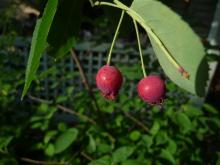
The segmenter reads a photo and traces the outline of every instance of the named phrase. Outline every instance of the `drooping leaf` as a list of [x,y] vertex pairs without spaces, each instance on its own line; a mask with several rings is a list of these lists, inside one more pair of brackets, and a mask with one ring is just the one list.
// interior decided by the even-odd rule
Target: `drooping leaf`
[[59,153],[63,151],[69,147],[76,139],[78,134],[78,130],[74,128],[70,128],[58,137],[55,143],[55,153]]
[[114,163],[121,162],[127,160],[127,159],[134,151],[134,147],[126,146],[124,147],[118,148],[113,154],[113,161]]
[[58,0],[48,0],[48,1],[44,10],[44,12],[42,18],[38,19],[34,30],[31,46],[31,49],[29,55],[26,71],[25,84],[22,95],[22,99],[27,92],[27,91],[30,86],[31,83],[35,76],[37,70],[39,66],[40,59],[47,45],[47,38],[51,24],[55,14],[57,8]]
[[[205,94],[205,90],[206,82],[208,78],[208,66],[207,62],[204,58],[205,53],[204,48],[199,38],[193,31],[188,24],[184,22],[181,18],[170,9],[160,2],[156,0],[134,0],[130,8],[129,8],[116,0],[114,2],[120,7],[127,10],[125,11],[142,26],[147,32],[156,55],[164,71],[171,80],[179,86],[188,91],[195,94],[201,96]],[[179,72],[177,68],[170,61],[167,55],[174,58],[190,75],[189,79],[184,78]]]
[[56,15],[55,15],[48,37],[48,42],[50,45],[49,54],[54,57],[57,57],[62,56],[69,52],[70,49],[74,47],[76,35],[78,34],[81,23],[82,17],[82,7],[84,3],[84,0],[60,0],[59,3]]

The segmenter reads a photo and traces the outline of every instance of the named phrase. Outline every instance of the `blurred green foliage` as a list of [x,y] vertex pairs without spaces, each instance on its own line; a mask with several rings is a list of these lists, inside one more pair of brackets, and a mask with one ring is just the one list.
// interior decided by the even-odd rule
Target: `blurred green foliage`
[[[137,93],[129,94],[129,88],[131,84],[137,82],[141,75],[137,65],[130,66],[118,64],[123,71],[125,81],[124,86],[119,95],[118,99],[114,102],[107,101],[95,89],[94,93],[100,109],[103,114],[105,120],[100,120],[92,100],[85,89],[73,95],[75,88],[71,85],[66,88],[66,92],[62,93],[50,100],[31,99],[27,97],[22,103],[20,97],[23,83],[24,71],[24,67],[21,67],[23,55],[19,50],[13,51],[13,49],[7,50],[2,49],[0,53],[0,110],[0,164],[23,164],[24,157],[36,160],[57,162],[71,164],[107,165],[114,164],[131,165],[154,164],[215,164],[220,161],[219,131],[220,125],[219,111],[210,105],[206,104],[198,105],[197,99],[190,99],[192,97],[177,87],[171,82],[167,81],[167,85],[168,93],[167,98],[162,106],[149,106],[138,98]],[[32,95],[42,91],[41,86],[41,79],[61,71],[55,66],[47,71],[40,74],[39,79],[36,79],[32,89]],[[65,81],[74,76],[80,75],[67,72],[61,80],[52,81],[51,88],[59,88],[60,81]],[[58,106],[68,107],[69,113]]]

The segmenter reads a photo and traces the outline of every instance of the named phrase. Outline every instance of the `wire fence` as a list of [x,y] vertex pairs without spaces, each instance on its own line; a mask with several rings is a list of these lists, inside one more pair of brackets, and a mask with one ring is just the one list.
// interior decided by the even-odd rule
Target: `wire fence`
[[[46,72],[55,66],[57,71],[47,74],[47,76],[41,80],[42,92],[37,93],[38,97],[48,99],[54,98],[59,95],[64,94],[68,87],[74,87],[74,93],[84,90],[83,84],[76,65],[70,55],[61,60],[54,62],[54,59],[49,56],[45,54],[42,58],[40,63],[39,72],[40,73]],[[78,56],[88,79],[89,83],[92,87],[95,87],[95,76],[99,68],[106,64],[108,49],[111,44],[104,44],[97,47],[93,47],[84,43],[85,44],[80,44],[76,46],[76,53]],[[134,49],[117,49],[113,52],[112,59],[112,63],[120,68],[121,66],[125,66],[129,67],[131,66],[135,66],[140,63],[139,58],[139,53]],[[143,52],[144,56],[148,59],[146,65],[150,70],[153,66],[153,64],[156,60],[153,54],[153,50],[149,45]],[[131,82],[128,92],[130,96],[131,96],[136,88],[134,82]],[[58,84],[59,88],[54,88],[54,84]],[[27,56],[25,56],[25,61],[27,61]],[[141,68],[140,71],[141,74]]]

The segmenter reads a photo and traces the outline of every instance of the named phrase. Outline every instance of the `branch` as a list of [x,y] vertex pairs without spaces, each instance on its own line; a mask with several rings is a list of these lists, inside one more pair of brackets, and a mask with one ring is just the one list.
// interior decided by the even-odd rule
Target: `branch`
[[136,118],[131,115],[130,113],[126,112],[123,113],[131,120],[143,129],[144,131],[148,132],[149,130],[143,123]]
[[74,111],[71,109],[65,107],[61,105],[57,105],[57,108],[63,111],[64,112],[74,115],[75,115],[82,119],[83,120],[90,122],[92,124],[96,125],[97,123],[92,119],[87,116]]
[[52,101],[44,99],[38,98],[29,94],[28,93],[28,98],[39,103],[52,104]]
[[82,81],[82,82],[85,87],[89,92],[90,94],[91,90],[91,89],[88,82],[88,79],[84,71],[81,63],[77,55],[76,56],[76,52],[72,49],[71,50],[71,55],[73,59],[77,66],[78,70],[79,70]]
[[101,112],[96,99],[93,93],[92,89],[89,84],[88,79],[84,71],[81,63],[77,55],[76,56],[76,52],[73,50],[75,49],[71,49],[70,52],[73,59],[77,66],[78,70],[79,70],[82,81],[89,94],[91,98],[93,103],[94,103],[95,108],[98,114],[99,119],[103,122],[101,123],[105,123],[104,118],[104,116],[102,112]]
[[91,161],[93,160],[91,157],[84,152],[82,151],[80,154],[88,160]]
[[[87,116],[74,111],[75,110],[70,109],[59,104],[57,106],[58,110],[59,109],[66,113],[70,113],[69,114],[77,116],[83,120],[86,121],[90,122],[91,124],[95,124],[95,125],[97,124],[96,121],[95,121]],[[35,97],[36,96],[28,95],[28,98],[39,103],[51,104],[53,102],[51,101],[47,100]]]
[[22,161],[34,164],[38,164],[45,165],[43,164],[48,165],[68,165],[68,163],[67,162],[61,163],[53,161],[43,161],[35,160],[28,158],[22,157],[21,159]]

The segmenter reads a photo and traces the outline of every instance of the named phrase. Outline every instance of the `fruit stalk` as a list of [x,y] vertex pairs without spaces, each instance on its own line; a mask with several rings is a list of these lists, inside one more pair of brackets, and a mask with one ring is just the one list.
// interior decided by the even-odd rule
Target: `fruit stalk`
[[112,3],[107,2],[103,2],[97,1],[92,5],[95,6],[99,6],[103,5],[106,6],[110,6],[116,8],[123,9],[118,6]]
[[112,53],[113,48],[115,44],[116,39],[118,35],[121,24],[124,16],[125,11],[123,10],[122,9],[121,17],[120,17],[118,25],[116,29],[112,43],[110,48],[107,61],[107,65],[110,65]]
[[142,69],[144,77],[147,77],[144,64],[143,56],[140,42],[139,32],[137,24],[135,20],[133,18],[133,22],[134,24],[137,37],[139,51],[141,62]]

